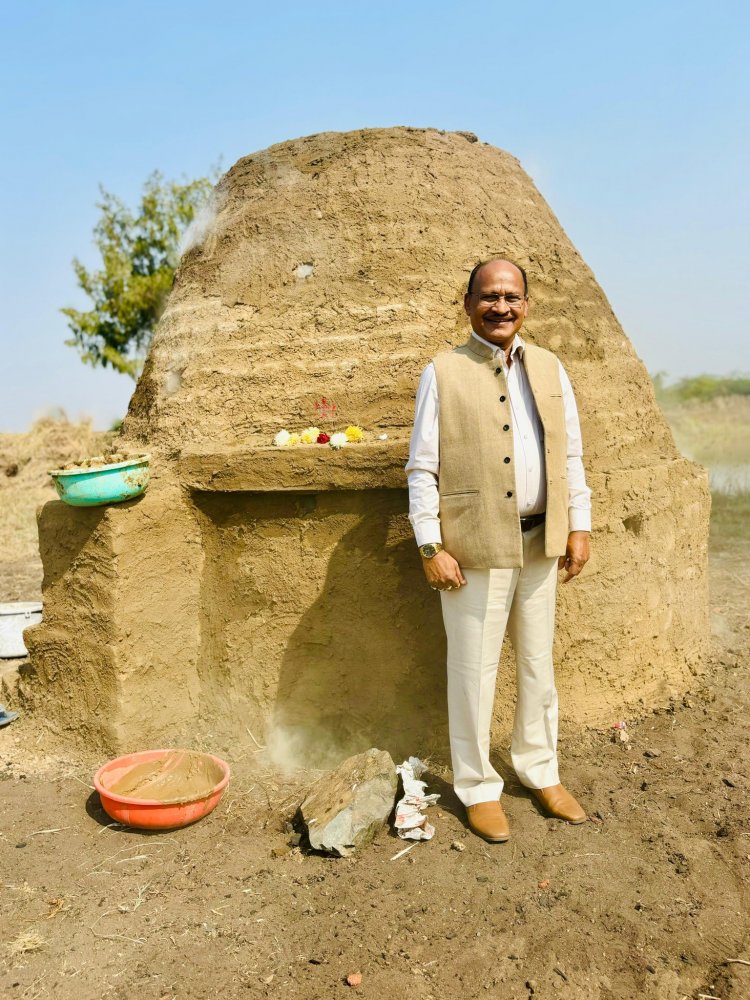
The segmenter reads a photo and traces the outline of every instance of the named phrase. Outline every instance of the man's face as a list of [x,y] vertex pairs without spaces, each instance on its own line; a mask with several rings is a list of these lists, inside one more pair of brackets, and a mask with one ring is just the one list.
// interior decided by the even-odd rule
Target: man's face
[[528,300],[525,296],[523,278],[519,270],[507,261],[492,261],[480,268],[475,276],[471,294],[465,294],[464,307],[475,333],[490,342],[508,348],[523,323],[528,311]]

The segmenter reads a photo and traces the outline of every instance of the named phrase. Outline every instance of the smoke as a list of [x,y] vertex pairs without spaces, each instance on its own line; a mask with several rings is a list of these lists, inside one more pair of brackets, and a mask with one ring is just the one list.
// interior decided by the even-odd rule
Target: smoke
[[182,235],[178,248],[180,257],[190,250],[202,244],[212,230],[221,206],[218,194],[214,190],[205,203],[198,211]]
[[340,762],[353,754],[368,749],[371,745],[366,735],[352,731],[343,732],[339,726],[329,724],[330,720],[323,720],[320,724],[290,725],[274,724],[266,737],[266,755],[270,763],[284,773],[289,774],[299,770],[326,770],[336,767]]

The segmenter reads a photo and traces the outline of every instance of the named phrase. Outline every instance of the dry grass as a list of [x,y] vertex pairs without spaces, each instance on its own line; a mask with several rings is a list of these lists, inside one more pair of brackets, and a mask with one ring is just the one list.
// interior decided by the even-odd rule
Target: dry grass
[[23,932],[8,945],[8,954],[12,957],[40,950],[46,945],[46,940],[37,930],[30,929]]
[[41,505],[56,498],[56,493],[48,474],[49,470],[71,461],[103,451],[114,437],[114,433],[93,431],[89,420],[74,424],[66,419],[43,418],[35,423],[29,432],[18,434],[0,434],[0,547],[3,562],[38,561],[36,510]]
[[665,408],[664,412],[674,435],[677,446],[683,454],[709,469],[731,466],[741,467],[750,465],[750,396],[720,396],[707,402],[693,401],[676,406]]

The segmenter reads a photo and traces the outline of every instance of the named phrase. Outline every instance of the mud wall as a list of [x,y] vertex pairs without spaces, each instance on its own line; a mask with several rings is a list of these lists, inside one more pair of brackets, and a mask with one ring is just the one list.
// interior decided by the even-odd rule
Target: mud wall
[[[45,544],[45,622],[26,633],[33,666],[23,690],[43,721],[68,739],[113,751],[176,743],[233,749],[264,740],[279,762],[325,767],[345,754],[375,744],[400,757],[416,749],[446,762],[445,643],[437,596],[426,586],[407,517],[408,492],[399,486],[402,462],[397,449],[378,456],[375,445],[353,462],[351,489],[299,490],[293,453],[267,449],[262,491],[234,454],[217,491],[204,488],[217,477],[212,463],[194,459],[182,473],[189,485],[175,488],[176,468],[167,466],[141,501],[86,512],[55,502],[44,507],[39,528]],[[659,466],[639,488],[626,473],[592,485],[611,494],[618,514],[595,525],[594,556],[580,580],[559,590],[555,658],[563,719],[601,725],[630,711],[657,705],[688,689],[701,666],[706,633],[695,632],[705,613],[704,560],[705,495],[690,463],[680,460]],[[494,739],[500,747],[508,740],[515,697],[513,653],[506,641],[497,690]],[[682,496],[678,512],[669,505],[675,494]],[[256,455],[245,463],[263,466]]]

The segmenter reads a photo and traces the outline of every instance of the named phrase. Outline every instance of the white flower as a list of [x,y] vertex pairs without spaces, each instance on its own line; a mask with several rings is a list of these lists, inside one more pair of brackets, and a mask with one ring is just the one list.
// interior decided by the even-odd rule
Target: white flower
[[332,435],[329,443],[331,448],[337,450],[342,448],[347,445],[347,435],[343,432],[337,432]]
[[311,426],[304,429],[300,432],[300,439],[302,443],[308,444],[312,444],[316,442],[317,438],[320,433],[320,429],[317,427]]
[[289,442],[291,435],[287,430],[281,430],[275,435],[274,440],[274,445],[278,447],[285,447]]

